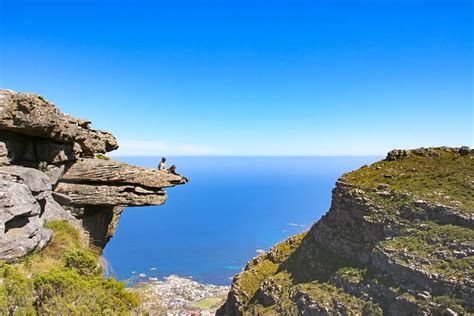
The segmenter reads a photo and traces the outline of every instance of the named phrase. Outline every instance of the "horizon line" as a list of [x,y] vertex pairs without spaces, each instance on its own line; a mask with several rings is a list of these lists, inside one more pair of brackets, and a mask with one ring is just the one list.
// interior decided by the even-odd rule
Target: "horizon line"
[[154,155],[117,155],[107,155],[113,157],[169,157],[244,157],[242,158],[250,157],[248,158],[255,157],[273,157],[271,158],[283,157],[281,158],[290,157],[312,158],[319,157],[377,157],[386,156],[386,154],[380,155],[382,154],[342,154],[312,155],[290,155],[292,154],[286,155],[257,155],[237,154],[233,155],[227,154],[201,154],[203,155],[195,154],[172,154],[166,155],[168,154]]

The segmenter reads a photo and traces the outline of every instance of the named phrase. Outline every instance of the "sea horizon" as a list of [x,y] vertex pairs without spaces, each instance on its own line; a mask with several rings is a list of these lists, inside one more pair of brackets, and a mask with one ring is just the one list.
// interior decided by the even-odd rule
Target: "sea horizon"
[[[337,179],[343,174],[380,159],[380,156],[296,157],[275,157],[259,156],[255,157],[175,156],[167,156],[167,165],[176,164],[178,172],[190,178],[190,183],[168,190],[168,202],[161,206],[131,207],[125,209],[116,233],[104,250],[104,257],[111,267],[111,274],[122,280],[137,278],[140,273],[144,274],[143,281],[153,278],[162,278],[172,274],[184,277],[191,277],[199,282],[220,285],[229,285],[233,276],[242,270],[249,260],[279,242],[295,234],[305,231],[329,209],[332,189]],[[146,167],[156,167],[160,156],[143,156],[139,157],[112,157],[114,159]]]

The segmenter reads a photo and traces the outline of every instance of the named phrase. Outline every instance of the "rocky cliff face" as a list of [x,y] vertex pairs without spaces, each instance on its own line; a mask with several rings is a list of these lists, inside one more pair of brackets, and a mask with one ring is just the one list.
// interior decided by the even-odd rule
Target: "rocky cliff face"
[[165,203],[167,197],[164,188],[186,183],[186,178],[158,170],[138,167],[110,160],[103,156],[95,156],[118,148],[118,144],[112,134],[90,128],[90,122],[64,114],[53,104],[38,95],[4,90],[0,90],[0,258],[9,261],[20,258],[34,250],[43,248],[51,238],[51,231],[42,227],[45,223],[54,220],[66,220],[83,231],[85,241],[102,248],[113,235],[123,209],[128,206],[159,205]]
[[378,162],[342,176],[336,183],[329,212],[307,232],[290,238],[249,262],[244,271],[234,278],[231,291],[225,304],[219,311],[219,315],[265,314],[299,314],[303,315],[358,314],[419,315],[437,314],[452,315],[474,312],[474,152],[468,148],[443,148],[409,150],[397,150],[389,153],[386,160]]

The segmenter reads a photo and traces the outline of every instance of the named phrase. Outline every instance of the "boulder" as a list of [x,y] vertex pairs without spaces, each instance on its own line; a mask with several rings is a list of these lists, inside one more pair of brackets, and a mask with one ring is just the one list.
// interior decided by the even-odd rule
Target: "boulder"
[[43,172],[36,169],[20,166],[13,165],[0,167],[0,258],[7,261],[11,261],[24,256],[34,250],[43,248],[51,238],[51,231],[43,227],[45,223],[55,220],[60,220],[67,221],[77,228],[81,230],[81,222],[59,204],[55,200],[52,195],[50,177]]
[[51,232],[43,227],[43,222],[40,218],[42,209],[40,204],[34,196],[28,185],[24,183],[15,176],[8,175],[7,173],[0,173],[0,257],[4,260],[10,261],[23,256],[36,249],[44,247],[51,238]]
[[38,194],[42,193],[46,191],[51,191],[51,187],[50,178],[43,172],[39,170],[31,168],[20,166],[7,166],[0,168],[0,174],[8,175],[12,177],[16,178],[19,183],[24,183],[30,191],[34,194]]
[[79,223],[80,221],[75,218],[70,212],[65,210],[52,196],[47,196],[44,200],[44,208],[42,216],[44,223],[47,223],[56,220],[67,221],[71,223]]

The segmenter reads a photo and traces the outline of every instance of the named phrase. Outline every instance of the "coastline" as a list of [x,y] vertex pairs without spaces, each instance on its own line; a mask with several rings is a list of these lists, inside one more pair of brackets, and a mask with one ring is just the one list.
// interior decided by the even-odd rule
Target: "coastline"
[[161,314],[172,315],[214,315],[218,308],[224,303],[231,286],[222,286],[200,283],[190,278],[176,275],[170,275],[161,279],[151,278],[145,281],[139,281],[135,286],[129,287],[130,290],[139,294],[142,300],[140,308],[140,312],[145,312],[151,315],[157,315]]

